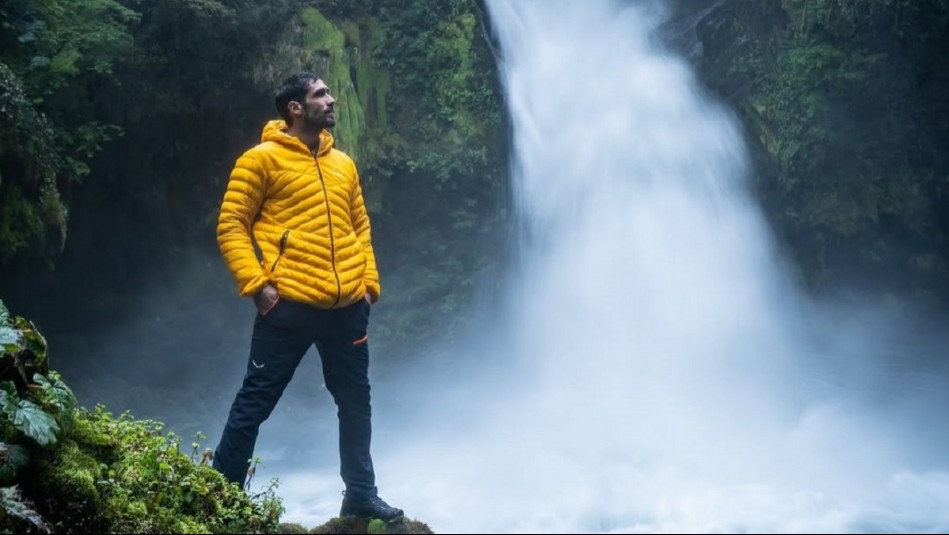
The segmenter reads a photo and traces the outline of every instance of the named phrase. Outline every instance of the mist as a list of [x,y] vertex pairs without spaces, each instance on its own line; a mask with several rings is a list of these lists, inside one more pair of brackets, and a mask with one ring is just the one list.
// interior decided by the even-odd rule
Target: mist
[[[742,131],[732,112],[703,91],[688,63],[657,38],[669,16],[660,2],[490,0],[487,5],[501,54],[500,69],[512,130],[512,188],[516,209],[515,262],[501,280],[501,297],[486,291],[481,306],[467,312],[465,337],[419,341],[410,359],[389,358],[407,351],[370,330],[374,418],[373,454],[381,497],[440,532],[949,532],[949,388],[946,323],[923,310],[860,308],[803,293],[747,186],[752,173]],[[214,448],[245,369],[253,317],[253,304],[238,297],[220,257],[203,253],[182,259],[177,274],[144,275],[126,311],[88,303],[46,307],[68,315],[49,336],[52,366],[61,371],[80,399],[162,420],[187,439],[200,430],[204,447]],[[277,477],[288,520],[313,527],[338,514],[343,486],[338,473],[336,410],[322,380],[317,353],[311,349],[260,436],[255,491]],[[401,313],[385,298],[372,311],[373,326]],[[399,295],[390,273],[381,265],[385,296]],[[412,269],[412,258],[401,257],[399,269]],[[61,359],[63,347],[84,359]]]
[[[949,434],[944,423],[949,403],[944,335],[915,322],[911,310],[896,318],[881,310],[857,310],[807,297],[797,287],[746,184],[750,172],[743,136],[732,113],[705,95],[685,61],[668,50],[654,35],[667,16],[659,3],[597,2],[496,2],[487,3],[501,49],[501,74],[512,124],[514,195],[518,212],[517,263],[507,277],[502,305],[472,312],[468,339],[418,347],[421,356],[403,369],[374,380],[374,455],[381,496],[441,532],[943,532],[949,529]],[[337,514],[339,503],[333,410],[316,402],[312,438],[288,441],[281,418],[265,425],[257,454],[275,459],[289,520],[312,525]]]

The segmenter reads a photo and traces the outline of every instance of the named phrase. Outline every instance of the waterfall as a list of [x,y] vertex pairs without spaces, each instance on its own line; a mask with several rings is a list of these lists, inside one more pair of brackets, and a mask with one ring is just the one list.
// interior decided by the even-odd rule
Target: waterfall
[[656,32],[666,15],[660,3],[601,0],[487,0],[500,50],[500,71],[512,127],[513,184],[518,220],[518,263],[510,275],[505,309],[491,311],[468,344],[438,358],[458,366],[454,375],[428,374],[424,366],[408,370],[402,384],[385,386],[402,408],[376,402],[379,437],[373,448],[382,496],[440,532],[791,532],[946,531],[949,527],[949,484],[946,376],[927,371],[898,374],[887,359],[886,318],[869,313],[830,314],[797,291],[748,187],[749,165],[740,126],[731,112],[704,93],[687,63],[658,42]]

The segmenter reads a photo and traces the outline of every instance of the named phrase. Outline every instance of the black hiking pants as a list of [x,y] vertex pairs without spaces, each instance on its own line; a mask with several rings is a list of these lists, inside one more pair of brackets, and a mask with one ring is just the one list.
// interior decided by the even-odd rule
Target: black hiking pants
[[244,484],[260,425],[269,417],[309,347],[314,344],[319,351],[325,383],[338,408],[339,430],[340,471],[348,496],[357,498],[376,494],[374,471],[370,454],[371,430],[370,386],[368,378],[368,350],[367,333],[370,305],[364,299],[340,309],[322,309],[282,299],[264,316],[258,314],[255,320],[250,356],[242,386],[236,396],[213,461],[213,467],[223,473],[229,481]]

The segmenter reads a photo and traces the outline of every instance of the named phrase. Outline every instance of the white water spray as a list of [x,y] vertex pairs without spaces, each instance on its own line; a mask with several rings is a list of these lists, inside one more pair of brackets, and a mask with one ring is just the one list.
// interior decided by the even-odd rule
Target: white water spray
[[[481,329],[468,354],[447,357],[481,364],[452,377],[426,375],[424,369],[409,370],[402,384],[382,386],[400,396],[400,411],[376,402],[377,440],[373,448],[383,497],[440,532],[781,532],[946,531],[949,527],[949,476],[945,454],[949,438],[925,423],[945,419],[948,406],[937,377],[926,376],[894,395],[873,397],[873,387],[892,382],[872,340],[859,325],[827,336],[815,332],[805,312],[815,309],[798,297],[782,270],[761,215],[745,190],[746,156],[741,134],[729,113],[703,96],[688,66],[653,38],[663,15],[652,6],[612,1],[488,1],[502,53],[501,72],[513,123],[516,199],[522,225],[522,261],[511,278],[509,309],[496,312],[497,323]],[[290,519],[318,520],[334,515],[339,500],[333,494],[323,503],[288,504]],[[284,479],[286,488],[315,493],[314,477]],[[338,479],[330,470],[321,481]]]

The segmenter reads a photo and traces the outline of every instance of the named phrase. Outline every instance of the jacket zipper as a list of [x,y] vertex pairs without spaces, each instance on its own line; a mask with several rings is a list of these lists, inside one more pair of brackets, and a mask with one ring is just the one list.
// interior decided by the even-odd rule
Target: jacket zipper
[[270,270],[272,274],[280,259],[283,255],[285,251],[285,247],[291,230],[286,230],[283,234],[280,241],[279,248],[279,252],[278,256],[273,263]]
[[331,209],[328,198],[328,193],[326,189],[325,182],[318,159],[318,156],[314,155],[314,159],[316,164],[324,196],[324,200],[326,205],[330,239],[331,245],[331,262],[335,279],[337,283],[337,296],[331,308],[335,307],[339,302],[341,295],[341,286],[335,262],[335,246],[333,234],[333,226],[332,222]]

